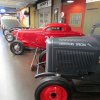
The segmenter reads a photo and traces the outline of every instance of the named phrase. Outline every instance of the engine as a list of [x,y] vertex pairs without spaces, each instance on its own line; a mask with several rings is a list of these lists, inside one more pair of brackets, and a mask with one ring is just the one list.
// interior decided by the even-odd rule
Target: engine
[[96,69],[96,67],[99,62],[100,56],[99,58],[100,52],[99,54],[100,50],[99,45],[100,41],[100,37],[97,35],[90,35],[92,36],[75,37],[69,37],[57,38],[53,38],[47,39],[46,44],[46,71],[49,72],[54,72],[66,74],[66,73],[72,74],[70,73],[79,74],[85,74],[89,72],[94,73],[95,73]]

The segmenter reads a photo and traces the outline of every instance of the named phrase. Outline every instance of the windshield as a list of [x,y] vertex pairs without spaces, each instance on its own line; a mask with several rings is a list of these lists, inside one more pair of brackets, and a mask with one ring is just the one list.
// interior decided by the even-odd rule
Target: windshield
[[40,28],[44,29],[46,27],[46,23],[44,23],[38,28]]
[[100,25],[98,28],[97,26],[94,30],[93,34],[97,34],[100,35]]

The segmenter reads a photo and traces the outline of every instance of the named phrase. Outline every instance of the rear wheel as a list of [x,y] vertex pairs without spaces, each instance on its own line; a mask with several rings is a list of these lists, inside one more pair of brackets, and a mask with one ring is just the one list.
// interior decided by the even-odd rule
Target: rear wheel
[[19,55],[23,53],[24,51],[24,44],[22,42],[18,41],[14,41],[10,44],[10,48],[11,52],[15,54],[15,55]]
[[5,37],[8,42],[10,42],[14,41],[14,35],[12,34],[7,34]]
[[[46,50],[42,52],[39,57],[39,64],[41,62],[45,62],[46,60]],[[41,66],[43,67],[44,69],[46,65],[47,64],[45,64]]]
[[70,86],[68,82],[66,82],[68,81],[60,77],[52,76],[54,77],[48,77],[44,79],[41,81],[40,82],[37,87],[35,91],[35,100],[71,100],[72,95],[72,91]]

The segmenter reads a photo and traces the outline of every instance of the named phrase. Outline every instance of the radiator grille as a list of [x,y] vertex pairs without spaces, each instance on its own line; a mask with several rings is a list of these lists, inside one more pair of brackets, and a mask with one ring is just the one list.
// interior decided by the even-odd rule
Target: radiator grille
[[93,65],[94,53],[95,52],[88,52],[74,51],[69,51],[61,50],[57,50],[56,53],[56,66],[60,68],[64,67],[70,69],[80,69],[91,70],[93,69],[91,69]]

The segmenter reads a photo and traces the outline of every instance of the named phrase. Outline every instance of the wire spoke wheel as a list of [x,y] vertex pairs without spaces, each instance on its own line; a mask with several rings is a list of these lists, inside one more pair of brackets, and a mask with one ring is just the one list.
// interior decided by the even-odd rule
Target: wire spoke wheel
[[8,35],[7,38],[8,41],[10,41],[14,38],[10,35]]
[[19,53],[22,51],[21,45],[18,43],[14,43],[16,44],[13,44],[12,48],[14,52]]
[[4,30],[4,35],[10,34],[9,33],[9,31],[8,30]]
[[18,41],[15,41],[11,43],[10,48],[10,49],[12,52],[13,53],[17,55],[22,54],[24,50],[24,44],[22,42]]
[[5,37],[8,42],[12,42],[14,39],[14,38],[13,34],[7,34]]

